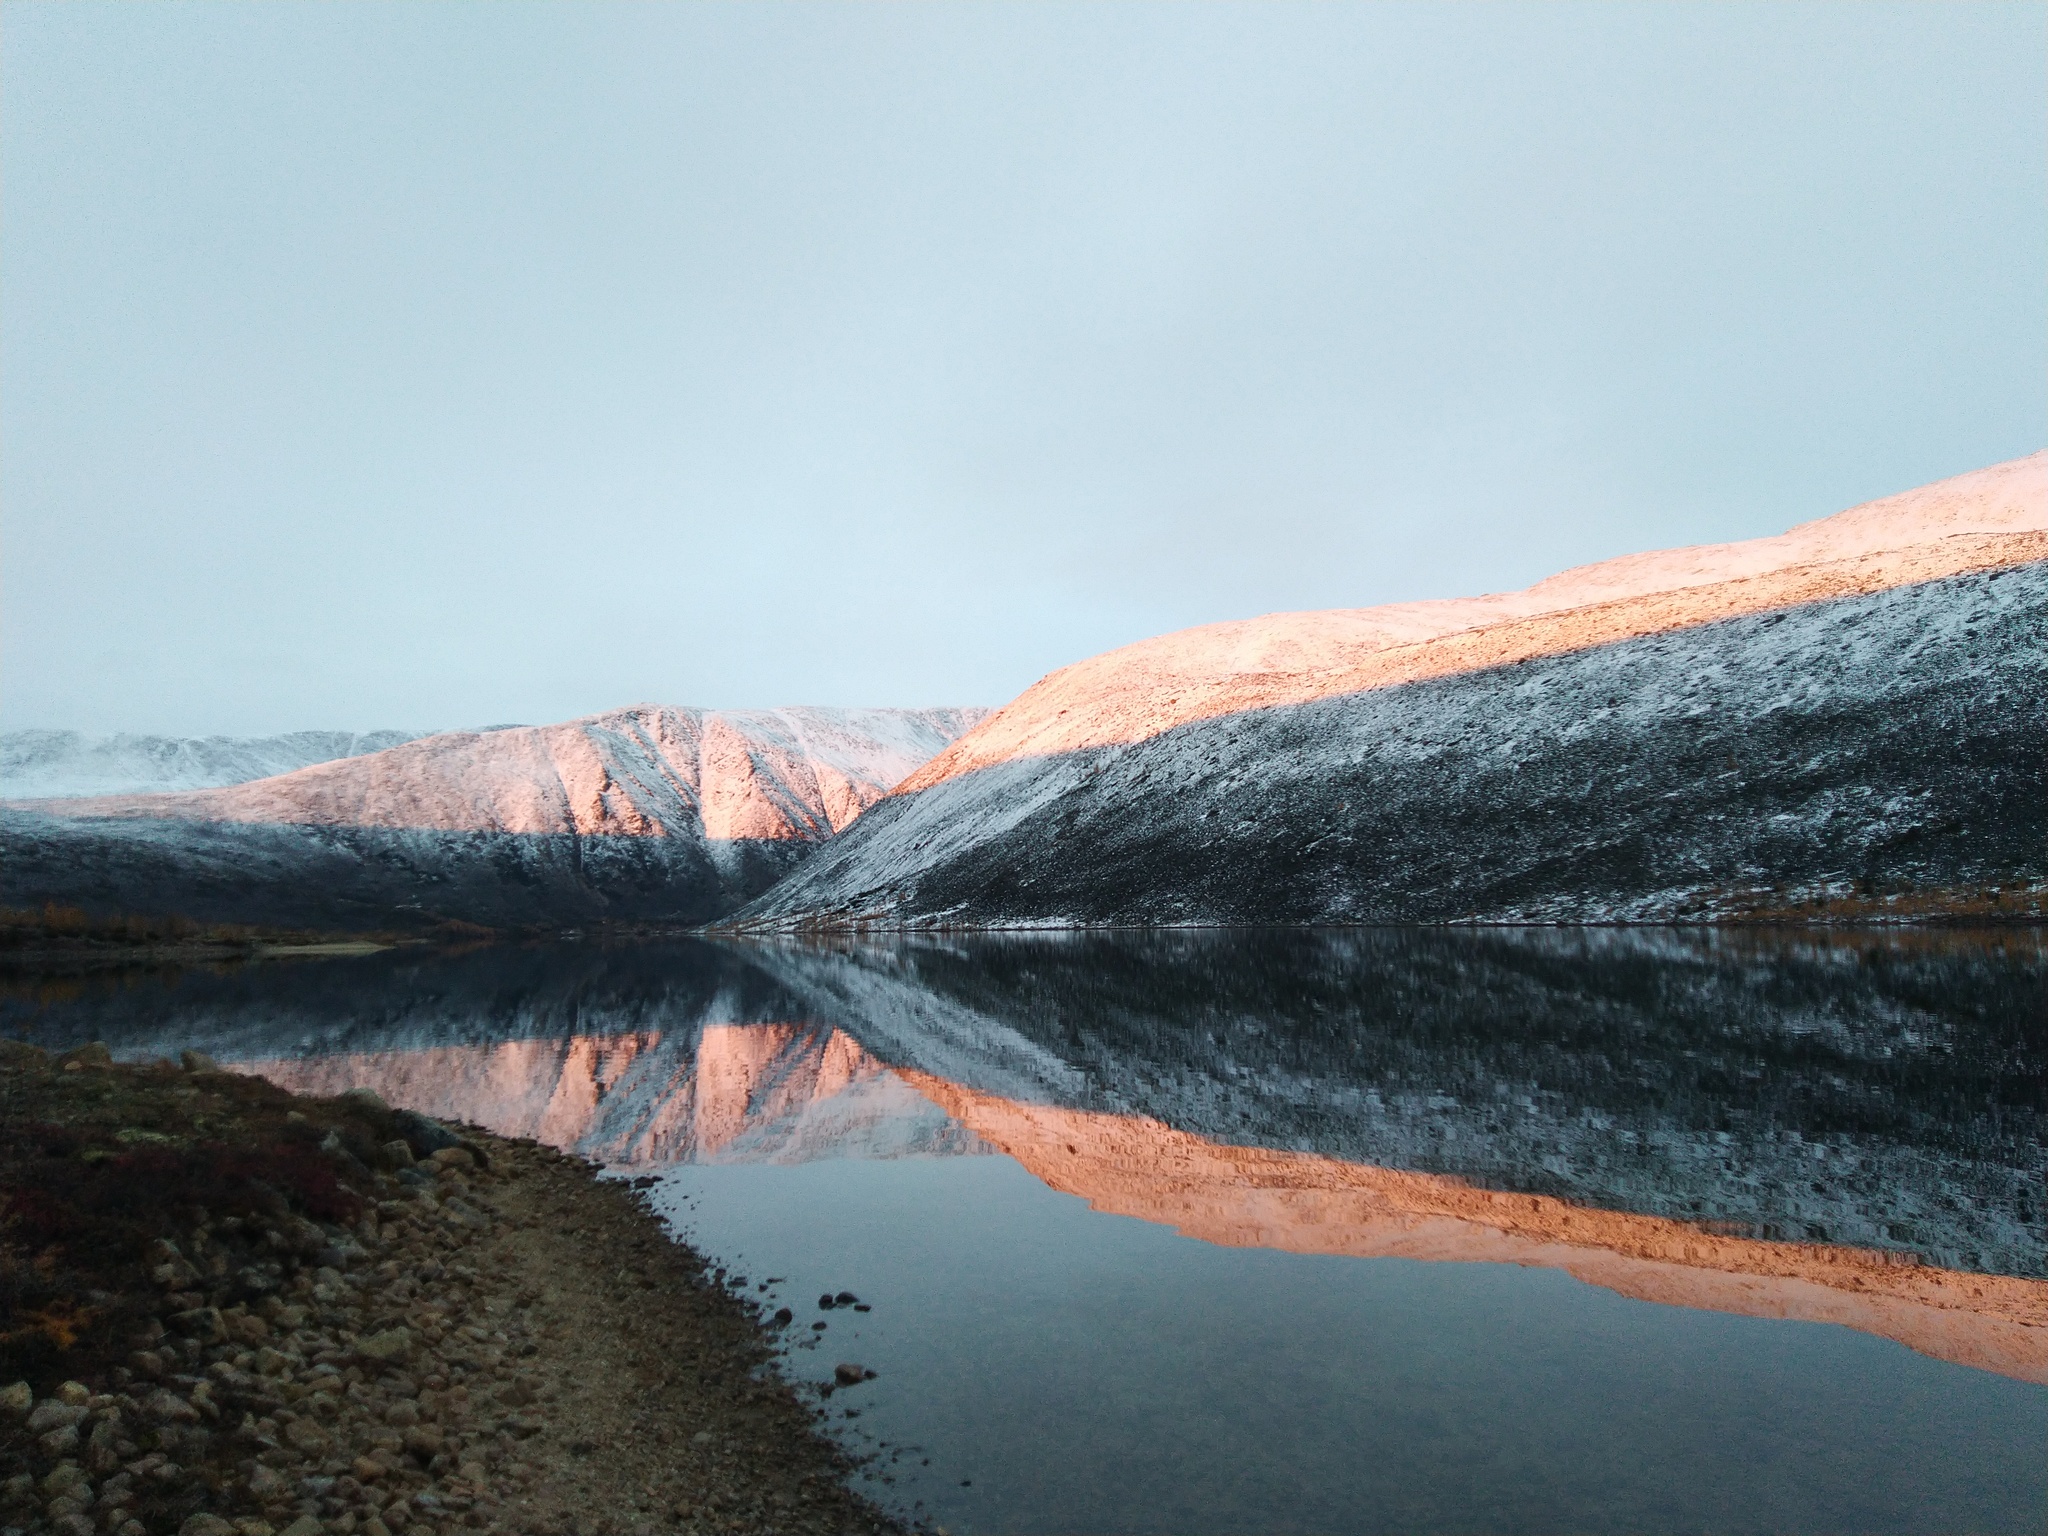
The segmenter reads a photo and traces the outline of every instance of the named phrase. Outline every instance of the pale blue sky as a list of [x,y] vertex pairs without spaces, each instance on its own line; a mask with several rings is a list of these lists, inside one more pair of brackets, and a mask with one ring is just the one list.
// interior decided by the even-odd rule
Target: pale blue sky
[[0,25],[0,724],[205,733],[552,720],[640,699],[702,704],[1002,702],[1052,667],[1159,631],[1262,612],[1496,590],[1625,550],[1754,535],[2042,446],[2047,437],[2048,7],[2013,6],[49,5],[9,0]]

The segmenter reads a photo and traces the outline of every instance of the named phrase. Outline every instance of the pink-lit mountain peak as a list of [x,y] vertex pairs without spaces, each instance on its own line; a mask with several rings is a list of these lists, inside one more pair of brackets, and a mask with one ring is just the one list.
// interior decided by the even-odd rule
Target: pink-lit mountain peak
[[835,833],[986,712],[974,709],[903,710],[807,708],[725,711],[642,705],[555,725],[438,734],[389,749],[226,788],[169,794],[105,797],[70,807],[103,815],[511,833],[702,837],[709,840],[812,841]]

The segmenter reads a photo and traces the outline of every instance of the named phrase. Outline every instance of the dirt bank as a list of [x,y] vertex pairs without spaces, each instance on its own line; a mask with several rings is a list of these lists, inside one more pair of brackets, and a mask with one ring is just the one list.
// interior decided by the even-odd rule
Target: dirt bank
[[0,1532],[119,1532],[126,1536],[447,1536],[451,1533],[843,1532],[899,1529],[845,1487],[853,1467],[811,1424],[814,1411],[763,1371],[770,1339],[749,1305],[691,1251],[667,1239],[634,1190],[552,1150],[391,1110],[370,1094],[305,1099],[190,1055],[183,1065],[118,1066],[92,1046],[57,1059],[0,1042]]

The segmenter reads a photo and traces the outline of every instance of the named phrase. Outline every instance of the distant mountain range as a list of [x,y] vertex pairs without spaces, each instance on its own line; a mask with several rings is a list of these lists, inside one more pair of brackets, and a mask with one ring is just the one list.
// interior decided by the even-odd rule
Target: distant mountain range
[[18,801],[0,810],[0,898],[15,906],[51,899],[98,909],[182,913],[199,919],[369,928],[450,918],[501,926],[621,920],[697,923],[722,914],[763,889],[984,714],[979,709],[715,711],[643,706],[558,725],[446,733],[231,786],[164,793]]
[[93,739],[70,730],[20,730],[0,733],[0,799],[30,799],[128,794],[213,788],[286,773],[318,763],[376,752],[416,739],[421,733],[390,730],[362,733],[315,730],[255,738],[215,736],[194,739],[132,734]]
[[[453,918],[504,927],[626,920],[766,929],[1290,923],[1675,921],[1793,913],[2040,912],[2048,894],[2048,452],[1851,509],[1772,538],[1630,556],[1564,573],[1517,593],[1214,624],[1130,646],[1054,672],[1003,709],[702,711],[643,706],[555,726],[457,732],[389,743],[325,732],[236,744],[15,733],[0,761],[0,900],[345,928]],[[246,777],[298,753],[291,771]]]
[[828,848],[737,916],[765,927],[1663,920],[1814,908],[1877,910],[1899,892],[2018,890],[2038,902],[2048,860],[2048,452],[1859,507],[1771,539],[1629,557],[1565,573],[1517,594],[1211,625],[1117,650],[1052,674],[928,762]]

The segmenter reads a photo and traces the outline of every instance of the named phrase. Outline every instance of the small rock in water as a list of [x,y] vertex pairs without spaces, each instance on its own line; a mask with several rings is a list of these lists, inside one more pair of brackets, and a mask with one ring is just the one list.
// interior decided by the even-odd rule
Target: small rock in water
[[857,1303],[853,1306],[855,1311],[864,1313],[872,1311],[870,1304],[861,1303]]
[[853,1292],[843,1290],[833,1297],[834,1304],[842,1306],[856,1305],[860,1300]]
[[834,1378],[836,1384],[843,1387],[855,1385],[876,1377],[878,1373],[855,1363],[842,1362],[834,1366]]
[[776,1326],[785,1326],[793,1321],[793,1311],[786,1306],[777,1310],[773,1319]]
[[812,1330],[818,1332],[825,1331],[829,1325],[823,1321],[819,1321],[812,1324]]
[[820,1296],[818,1305],[821,1310],[831,1310],[836,1304],[834,1296],[829,1293]]

